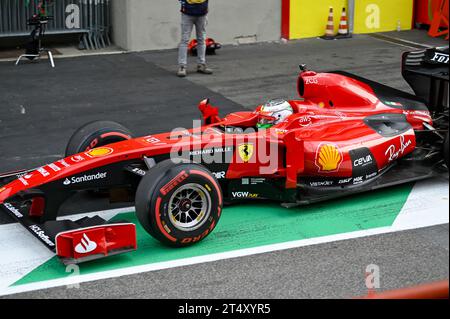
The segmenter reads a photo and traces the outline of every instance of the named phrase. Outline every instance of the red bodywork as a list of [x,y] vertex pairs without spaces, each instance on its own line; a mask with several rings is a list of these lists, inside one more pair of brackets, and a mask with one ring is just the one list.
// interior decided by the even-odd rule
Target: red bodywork
[[[408,110],[407,106],[394,101],[388,105],[380,100],[369,85],[350,77],[333,73],[318,73],[307,71],[300,74],[298,85],[299,94],[304,100],[289,101],[294,111],[293,115],[267,130],[255,130],[261,106],[254,111],[232,113],[220,119],[217,108],[212,107],[207,99],[201,102],[199,108],[203,114],[205,126],[196,128],[135,138],[90,150],[55,162],[24,174],[17,179],[0,188],[0,205],[14,196],[28,190],[40,189],[44,184],[55,183],[61,188],[74,186],[80,179],[99,179],[105,189],[115,187],[109,177],[112,173],[103,171],[104,167],[116,163],[136,161],[170,155],[176,157],[185,151],[191,159],[197,155],[207,155],[212,152],[228,154],[230,159],[225,169],[221,168],[217,171],[205,164],[216,176],[219,182],[235,180],[248,177],[259,177],[280,180],[286,190],[296,189],[303,179],[319,178],[317,185],[327,185],[328,179],[353,180],[353,185],[357,185],[359,177],[355,175],[355,170],[367,162],[376,165],[376,175],[397,160],[413,152],[416,146],[415,130],[423,130],[423,123],[433,124],[428,111]],[[122,235],[125,228],[128,232],[131,226],[116,226],[104,225],[87,230],[75,230],[57,236],[58,255],[68,258],[78,258],[75,248],[82,240],[85,235],[102,243],[91,254],[107,254],[114,249],[136,247],[134,228],[127,236]],[[398,134],[384,136],[368,125],[365,119],[378,115],[403,115],[407,129]],[[45,199],[37,194],[32,200],[30,216],[38,217],[45,213]],[[353,158],[351,153],[363,149],[368,150],[364,156]],[[88,171],[97,173],[89,176],[78,176]],[[227,128],[239,128],[238,132],[228,131]],[[204,164],[204,156],[199,159]],[[367,180],[373,176],[364,176]]]
[[[304,82],[304,89],[300,93],[304,100],[289,101],[295,112],[291,117],[269,129],[245,134],[230,134],[216,128],[225,127],[255,128],[258,118],[258,111],[238,112],[229,114],[223,119],[219,118],[217,110],[209,105],[207,99],[200,104],[207,125],[189,130],[158,134],[131,139],[100,148],[105,151],[92,155],[89,151],[57,161],[28,173],[0,189],[0,204],[16,193],[24,190],[38,187],[43,184],[64,179],[77,174],[113,163],[172,153],[180,149],[196,150],[217,147],[238,146],[244,143],[255,143],[255,145],[267,145],[267,149],[276,149],[279,159],[277,167],[270,167],[257,156],[246,162],[239,158],[238,149],[234,149],[233,159],[226,174],[226,179],[236,179],[247,176],[288,177],[288,187],[295,187],[298,178],[302,176],[321,176],[352,177],[352,165],[348,151],[362,146],[369,148],[375,157],[379,171],[392,162],[412,152],[416,146],[414,130],[423,129],[423,122],[432,124],[430,113],[423,111],[409,111],[384,105],[376,96],[368,85],[338,74],[305,72],[298,79]],[[382,136],[364,123],[366,117],[378,114],[404,114],[412,128],[400,135],[387,138]],[[336,169],[325,170],[318,165],[318,153],[323,145],[333,145],[339,154],[339,164]],[[333,107],[328,103],[333,101]]]

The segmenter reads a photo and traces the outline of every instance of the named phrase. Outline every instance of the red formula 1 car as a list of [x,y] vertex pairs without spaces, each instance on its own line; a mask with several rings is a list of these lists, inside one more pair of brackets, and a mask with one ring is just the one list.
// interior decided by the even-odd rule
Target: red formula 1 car
[[[223,203],[251,199],[266,199],[280,201],[284,206],[302,205],[413,181],[448,172],[448,108],[434,100],[432,109],[420,98],[344,72],[315,73],[302,66],[298,81],[298,93],[304,99],[289,101],[271,101],[252,111],[232,113],[221,119],[217,110],[206,99],[199,105],[205,124],[196,128],[134,138],[131,132],[119,124],[107,121],[91,122],[75,132],[67,146],[65,158],[37,169],[4,174],[0,178],[0,208],[17,220],[66,263],[76,263],[136,249],[135,225],[127,222],[108,222],[98,216],[74,221],[57,219],[59,206],[74,194],[83,191],[107,192],[113,201],[135,202],[137,216],[144,229],[155,238],[168,245],[180,247],[195,244],[212,232],[221,217]],[[425,54],[419,59],[414,55],[404,57],[404,74],[408,81],[416,76],[448,83],[448,50],[447,60],[434,64]]]

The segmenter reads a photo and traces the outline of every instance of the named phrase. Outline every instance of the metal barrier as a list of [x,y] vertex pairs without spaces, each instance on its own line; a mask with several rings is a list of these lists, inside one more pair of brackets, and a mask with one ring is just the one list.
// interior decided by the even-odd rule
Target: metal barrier
[[[68,34],[73,33],[81,35],[81,42],[85,49],[99,49],[110,45],[111,15],[110,17],[111,0],[54,0],[48,9],[48,13],[55,18],[48,23],[48,28],[46,34]],[[33,1],[23,0],[0,0],[0,38],[5,37],[15,37],[28,35],[32,29],[27,25],[27,21],[33,14],[37,13],[36,5],[33,5]],[[32,4],[27,5],[28,1]]]

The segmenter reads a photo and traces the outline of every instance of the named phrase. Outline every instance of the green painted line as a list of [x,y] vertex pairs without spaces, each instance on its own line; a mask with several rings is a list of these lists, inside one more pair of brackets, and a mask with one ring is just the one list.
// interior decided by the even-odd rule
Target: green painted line
[[[133,212],[118,215],[113,219],[118,220],[126,219],[137,224],[138,251],[126,254],[115,256],[79,265],[81,275],[167,261],[200,256],[262,246],[318,237],[345,233],[382,227],[391,226],[404,205],[412,189],[412,184],[402,186],[308,206],[289,209],[280,207],[278,203],[264,202],[232,206],[224,209],[220,222],[212,234],[203,241],[191,247],[174,249],[164,246],[147,234],[140,226]],[[65,266],[55,257],[37,268],[18,281],[13,285],[18,285],[63,278],[71,274],[65,272]]]

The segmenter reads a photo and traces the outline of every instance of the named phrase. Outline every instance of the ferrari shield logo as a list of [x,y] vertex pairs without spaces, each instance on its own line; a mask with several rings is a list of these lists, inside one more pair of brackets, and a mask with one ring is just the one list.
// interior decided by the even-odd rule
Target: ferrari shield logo
[[319,168],[319,172],[334,172],[338,170],[343,160],[343,156],[341,152],[337,146],[333,144],[321,144],[317,149],[315,165]]
[[254,145],[252,144],[241,144],[238,148],[238,152],[240,157],[244,163],[249,162],[251,159],[253,155],[254,151]]

